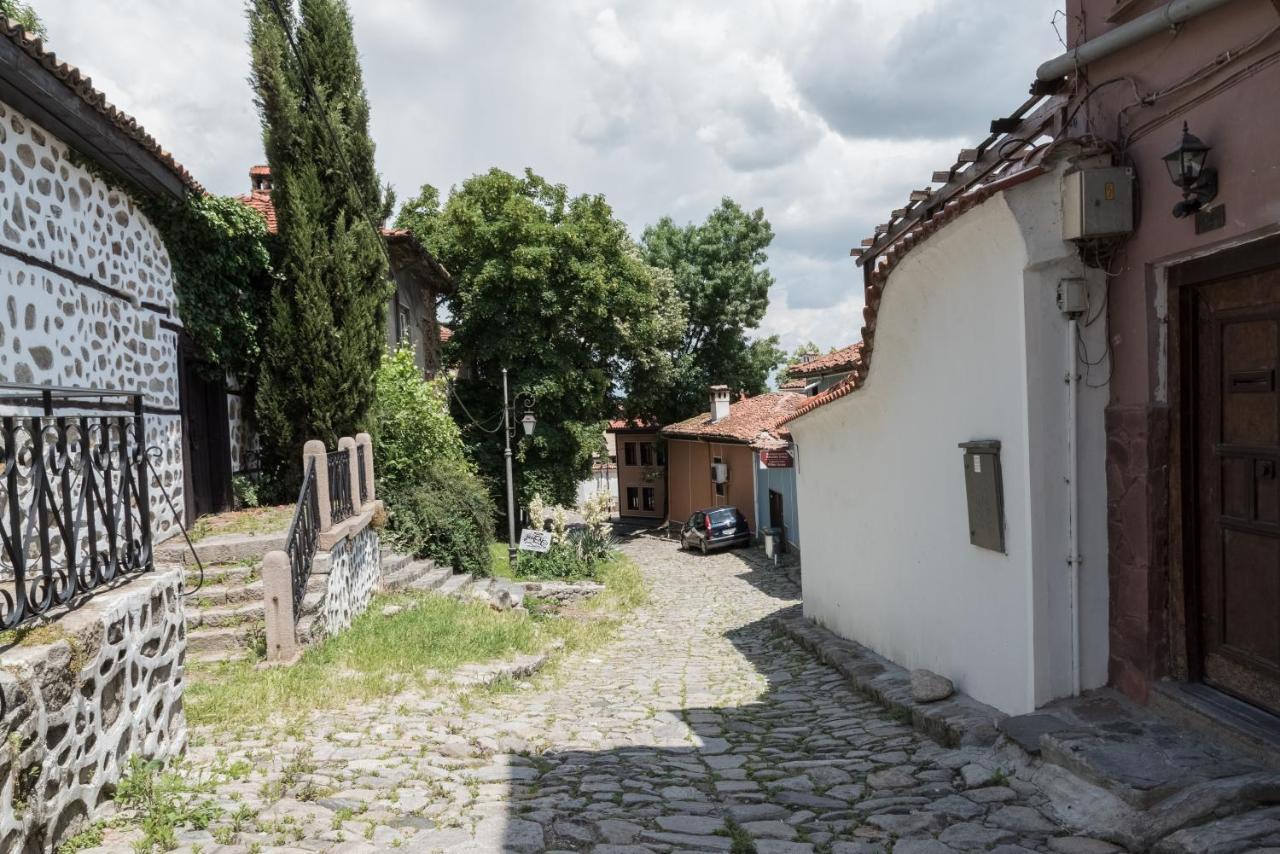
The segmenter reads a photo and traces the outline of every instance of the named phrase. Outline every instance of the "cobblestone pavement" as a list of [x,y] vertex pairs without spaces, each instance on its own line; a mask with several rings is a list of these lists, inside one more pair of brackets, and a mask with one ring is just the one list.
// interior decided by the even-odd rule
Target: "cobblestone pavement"
[[416,851],[578,850],[609,854],[679,851],[789,852],[944,852],[952,850],[1099,852],[1115,850],[1101,842],[1070,837],[1049,816],[1045,798],[1021,780],[1007,778],[990,752],[945,749],[849,691],[839,676],[769,629],[768,616],[796,602],[797,589],[746,551],[701,556],[678,552],[673,543],[644,538],[626,544],[651,584],[651,602],[630,618],[615,641],[594,653],[567,660],[557,671],[480,706],[409,698],[324,715],[303,739],[207,744],[192,750],[196,765],[248,758],[255,771],[218,792],[229,812],[242,811],[232,846],[226,823],[181,838],[206,852],[247,850]]

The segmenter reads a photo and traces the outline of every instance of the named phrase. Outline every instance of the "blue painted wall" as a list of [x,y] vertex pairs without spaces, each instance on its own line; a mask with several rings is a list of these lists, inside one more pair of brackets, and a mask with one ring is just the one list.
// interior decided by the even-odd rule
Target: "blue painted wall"
[[760,468],[758,451],[752,455],[756,479],[756,514],[758,529],[769,528],[769,490],[777,491],[782,495],[785,532],[790,548],[798,551],[800,542],[800,524],[796,494],[796,469],[794,465],[789,468]]

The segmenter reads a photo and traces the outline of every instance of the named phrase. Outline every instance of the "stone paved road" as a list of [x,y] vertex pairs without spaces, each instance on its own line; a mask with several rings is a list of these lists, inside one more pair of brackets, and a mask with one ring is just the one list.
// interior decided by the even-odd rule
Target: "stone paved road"
[[1046,800],[1027,783],[1006,779],[990,753],[944,749],[850,692],[836,674],[769,630],[768,616],[796,602],[797,590],[775,572],[753,567],[745,553],[686,555],[667,542],[641,538],[626,545],[651,584],[651,602],[629,620],[613,643],[481,708],[399,699],[377,708],[359,708],[329,715],[301,740],[209,744],[192,752],[197,764],[251,757],[254,775],[219,792],[229,810],[245,805],[234,845],[218,846],[230,830],[185,834],[205,852],[253,850],[414,851],[578,850],[609,854],[680,851],[834,852],[944,852],[952,850],[1099,852],[1115,850],[1097,841],[1069,838],[1047,815]]

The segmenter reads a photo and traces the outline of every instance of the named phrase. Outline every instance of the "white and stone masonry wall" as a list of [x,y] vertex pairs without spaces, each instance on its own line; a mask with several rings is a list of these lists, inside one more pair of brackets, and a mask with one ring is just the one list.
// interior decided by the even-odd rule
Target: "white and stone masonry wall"
[[332,635],[344,630],[368,607],[381,574],[379,535],[371,525],[366,525],[359,533],[345,538],[331,549],[330,571],[322,611],[325,634]]
[[183,706],[185,631],[180,593],[181,569],[172,568],[143,575],[118,588],[97,594],[88,604],[4,649],[0,674],[0,847],[2,851],[51,850],[93,818],[96,810],[109,796],[133,756],[164,761],[180,755],[186,746],[187,732]]
[[[0,103],[0,381],[143,392],[148,408],[148,442],[162,448],[160,474],[177,507],[183,507],[177,304],[170,261],[159,234],[128,194],[115,189],[70,158],[67,146],[6,104]],[[152,509],[157,540],[173,532],[174,518],[158,489],[152,488]]]

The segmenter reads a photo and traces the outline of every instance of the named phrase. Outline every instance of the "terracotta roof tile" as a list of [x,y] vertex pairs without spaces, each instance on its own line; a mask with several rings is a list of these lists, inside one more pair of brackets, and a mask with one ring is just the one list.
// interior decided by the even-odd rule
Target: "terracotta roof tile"
[[27,32],[15,22],[0,15],[0,31],[16,46],[35,60],[81,99],[89,107],[106,118],[142,148],[151,154],[189,189],[197,193],[205,193],[201,184],[132,117],[109,102],[104,94],[93,86],[91,78],[85,75],[76,67],[59,60],[54,52],[45,49],[42,39]]
[[860,361],[862,350],[861,341],[824,355],[819,356],[809,361],[791,366],[788,370],[789,375],[795,377],[806,377],[851,370]]
[[270,190],[254,190],[250,194],[237,197],[239,201],[259,212],[266,221],[268,232],[274,234],[278,227]]
[[783,391],[797,391],[802,390],[808,387],[810,381],[800,378],[794,378],[786,381],[778,385],[778,390]]
[[444,325],[439,325],[439,338],[442,343],[448,342],[454,335],[452,328]]
[[790,433],[779,429],[781,424],[810,398],[803,394],[779,391],[747,398],[731,404],[728,416],[714,423],[709,412],[668,426],[662,430],[662,435],[674,438],[709,439],[748,444],[769,439],[788,439]]

